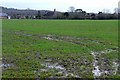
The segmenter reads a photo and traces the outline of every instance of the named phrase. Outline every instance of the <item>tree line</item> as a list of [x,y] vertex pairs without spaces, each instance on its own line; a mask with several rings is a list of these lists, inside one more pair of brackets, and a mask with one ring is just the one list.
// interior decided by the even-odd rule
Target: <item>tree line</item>
[[10,17],[11,15],[11,19],[119,19],[120,8],[119,10],[119,8],[115,8],[114,11],[114,13],[110,13],[109,10],[104,9],[103,11],[96,13],[88,13],[85,11],[81,9],[75,9],[75,7],[71,6],[67,12],[60,12],[55,10],[57,9],[52,10],[54,11],[42,10],[34,10],[28,9],[24,10],[20,10],[12,8],[8,8],[2,7],[2,11],[5,13],[7,13]]

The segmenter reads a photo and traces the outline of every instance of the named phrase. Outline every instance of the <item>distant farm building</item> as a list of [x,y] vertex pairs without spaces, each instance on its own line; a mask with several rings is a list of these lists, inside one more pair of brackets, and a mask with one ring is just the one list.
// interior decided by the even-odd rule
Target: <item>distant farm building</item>
[[4,13],[0,13],[0,19],[11,19],[11,18],[8,14]]

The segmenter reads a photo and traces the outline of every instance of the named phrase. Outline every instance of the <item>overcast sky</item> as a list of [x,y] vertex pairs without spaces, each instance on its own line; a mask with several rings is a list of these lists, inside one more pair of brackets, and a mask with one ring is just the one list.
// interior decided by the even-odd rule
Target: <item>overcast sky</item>
[[65,11],[63,12],[67,11],[70,6],[74,6],[76,9],[80,8],[78,9],[82,9],[86,11],[87,12],[95,12],[102,11],[104,9],[109,9],[111,13],[112,11],[113,13],[114,8],[118,7],[118,4],[119,0],[0,0],[0,6],[2,6],[10,8],[26,9],[28,8],[32,9],[43,10],[51,10],[56,9],[58,11]]

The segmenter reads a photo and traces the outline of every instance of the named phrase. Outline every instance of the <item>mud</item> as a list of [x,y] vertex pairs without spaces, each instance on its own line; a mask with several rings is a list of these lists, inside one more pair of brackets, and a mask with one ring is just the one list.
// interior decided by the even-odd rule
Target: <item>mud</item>
[[113,66],[112,66],[114,70],[113,71],[114,75],[116,75],[116,72],[117,74],[119,64],[115,62],[113,62]]
[[51,67],[52,69],[55,68],[57,70],[65,70],[62,66],[58,65],[58,63],[53,64],[49,63],[44,63],[40,65],[44,66],[45,66],[45,67],[50,69]]
[[[81,76],[84,74],[81,75],[79,74],[82,73],[85,73],[83,72],[87,73],[87,69],[88,71],[87,67],[85,71],[83,71],[83,67],[85,66],[80,66],[81,63],[84,65],[88,66],[86,65],[88,65],[85,61],[84,59],[82,62],[81,61],[81,59],[79,62],[79,59],[74,61],[75,60],[69,59],[65,60],[59,59],[60,60],[54,59],[48,59],[46,60],[40,65],[44,67],[41,68],[41,71],[45,71],[49,72],[51,69],[57,71],[55,73],[61,74],[61,77],[70,77],[68,76],[80,78],[80,76]],[[79,72],[80,72],[80,73],[77,73]]]
[[[92,64],[93,64],[94,69],[92,71],[94,75],[94,79],[95,77],[99,77],[103,75],[107,75],[116,74],[118,67],[119,66],[118,63],[114,62],[113,61],[113,65],[114,66],[110,67],[110,61],[108,59],[104,59],[104,57],[101,61],[101,58],[99,61],[99,56],[106,53],[110,53],[118,50],[108,49],[107,50],[96,52],[91,52],[92,55],[94,59]],[[102,65],[103,68],[101,68]],[[100,62],[101,64],[99,64]],[[102,62],[103,63],[101,63],[101,62]],[[101,65],[101,66],[100,67],[100,65]],[[113,69],[112,70],[112,68],[113,68]]]

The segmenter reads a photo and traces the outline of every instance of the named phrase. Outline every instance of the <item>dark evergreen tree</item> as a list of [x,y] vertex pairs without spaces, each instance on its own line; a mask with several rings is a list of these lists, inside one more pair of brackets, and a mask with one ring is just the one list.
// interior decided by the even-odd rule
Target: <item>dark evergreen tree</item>
[[67,20],[69,16],[69,14],[70,13],[66,12],[65,11],[64,16]]

